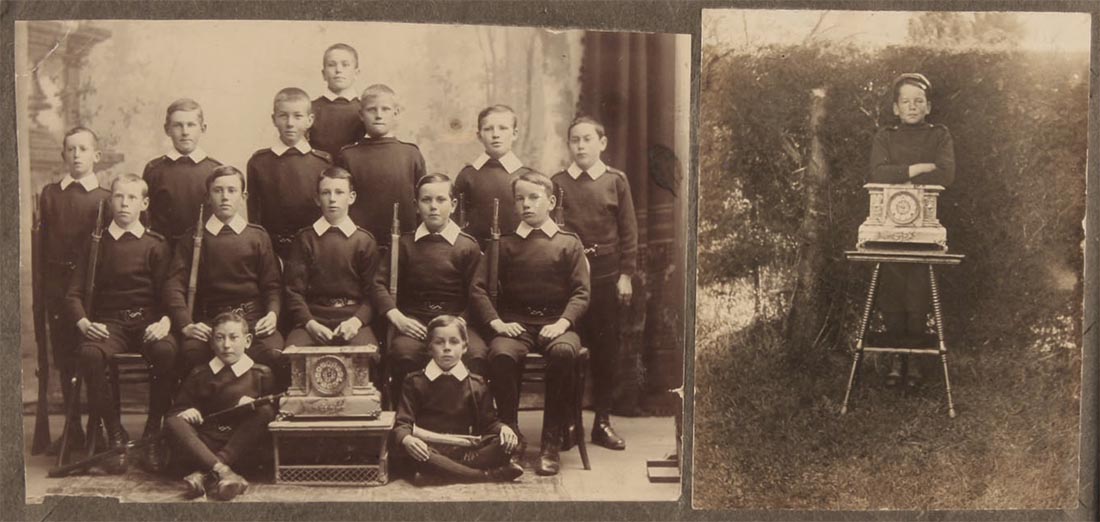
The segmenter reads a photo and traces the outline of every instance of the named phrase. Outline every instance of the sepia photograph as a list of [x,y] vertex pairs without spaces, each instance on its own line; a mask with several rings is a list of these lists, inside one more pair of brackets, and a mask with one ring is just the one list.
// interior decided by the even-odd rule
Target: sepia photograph
[[698,509],[901,510],[1073,509],[1078,508],[1082,460],[1082,352],[1084,335],[1086,160],[1088,140],[1091,17],[1088,13],[859,11],[703,9],[699,88],[698,265],[695,314],[692,508]]
[[[531,27],[335,21],[150,20],[15,20],[15,99],[18,160],[19,337],[26,503],[43,503],[60,496],[110,497],[124,503],[387,501],[675,501],[679,500],[688,268],[691,152],[691,35]],[[1058,346],[1046,364],[1066,364]]]

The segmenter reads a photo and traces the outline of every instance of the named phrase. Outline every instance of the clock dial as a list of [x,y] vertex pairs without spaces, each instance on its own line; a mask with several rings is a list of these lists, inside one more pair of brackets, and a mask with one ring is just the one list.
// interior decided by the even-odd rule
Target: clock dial
[[326,356],[317,360],[313,368],[312,377],[314,388],[320,395],[330,396],[338,394],[343,390],[347,381],[347,370],[344,364],[340,359],[330,356]]
[[920,213],[920,204],[915,196],[906,192],[900,192],[893,195],[890,199],[887,208],[887,213],[890,220],[897,224],[909,224],[916,220]]

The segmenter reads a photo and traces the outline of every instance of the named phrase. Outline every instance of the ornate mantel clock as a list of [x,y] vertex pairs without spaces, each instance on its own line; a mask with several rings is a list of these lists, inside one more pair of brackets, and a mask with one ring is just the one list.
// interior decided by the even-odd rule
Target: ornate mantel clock
[[892,184],[870,183],[863,186],[868,190],[870,201],[868,217],[858,229],[857,249],[901,248],[947,251],[947,231],[937,219],[937,207],[938,197],[945,187],[933,185]]
[[377,418],[381,411],[381,396],[370,380],[370,357],[378,352],[376,346],[334,346],[288,347],[282,353],[291,360],[291,384],[280,406],[281,411],[291,415],[294,419],[317,418]]

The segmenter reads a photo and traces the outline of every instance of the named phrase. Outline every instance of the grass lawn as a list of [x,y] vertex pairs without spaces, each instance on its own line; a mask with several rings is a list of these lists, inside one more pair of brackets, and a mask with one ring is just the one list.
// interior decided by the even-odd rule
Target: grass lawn
[[730,319],[744,303],[718,301],[711,292],[699,292],[699,319],[696,348],[693,504],[694,508],[885,509],[976,509],[1071,508],[1077,503],[1080,349],[1061,347],[1046,349],[1001,339],[953,346],[948,332],[951,379],[958,418],[948,419],[939,358],[923,358],[924,384],[914,391],[885,387],[886,358],[869,355],[862,367],[862,380],[845,417],[838,415],[851,360],[846,352],[812,353],[791,357],[774,325]]

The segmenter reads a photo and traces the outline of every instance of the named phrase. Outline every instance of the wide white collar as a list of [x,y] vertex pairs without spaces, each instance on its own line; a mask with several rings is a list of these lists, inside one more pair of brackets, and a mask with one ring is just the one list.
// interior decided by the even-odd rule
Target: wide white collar
[[346,237],[350,238],[358,228],[350,218],[351,217],[345,216],[338,224],[330,224],[324,216],[323,216],[313,223],[313,228],[316,234],[320,237],[331,228],[336,228],[342,232],[343,232]]
[[[515,155],[513,151],[510,151],[498,160],[500,163],[509,174],[513,174],[523,166],[522,161]],[[491,158],[489,155],[483,152],[469,164],[479,171]]]
[[71,174],[67,174],[60,180],[59,184],[61,189],[64,190],[70,185],[75,182],[82,186],[86,191],[90,192],[99,187],[99,183],[98,178],[95,173],[89,173],[78,180],[72,177]]
[[[197,148],[190,153],[186,155],[188,157],[197,164],[201,162],[208,157],[208,156],[204,150],[200,148]],[[174,149],[173,149],[164,155],[173,161],[177,161],[181,158],[185,156]]]
[[[558,226],[553,220],[548,218],[538,229],[543,231],[550,238],[554,237],[560,230]],[[526,239],[531,232],[536,229],[527,224],[525,221],[521,221],[516,230],[516,234],[522,238]]]
[[312,148],[308,141],[309,140],[301,139],[294,147],[290,147],[279,141],[276,146],[272,146],[270,150],[277,156],[281,156],[292,148],[296,149],[303,154],[307,154],[311,152]]
[[438,366],[434,360],[430,360],[425,368],[424,372],[429,381],[433,381],[442,375],[453,375],[457,380],[461,381],[467,378],[469,374],[468,370],[462,361],[460,361],[448,371],[444,371]]
[[215,215],[211,215],[205,224],[205,229],[212,234],[216,236],[220,233],[224,226],[228,225],[236,234],[240,234],[247,226],[248,222],[242,215],[238,213],[231,218],[228,223],[224,223]]
[[[235,376],[240,377],[254,366],[254,362],[247,354],[242,354],[239,360],[230,367]],[[220,360],[222,359],[215,357],[208,363],[210,368],[215,375],[221,371],[225,367],[225,363]]]
[[[438,234],[444,238],[447,242],[453,246],[455,244],[460,233],[460,228],[453,221],[448,219],[448,222]],[[414,242],[433,234],[428,229],[424,223],[421,223],[416,230],[414,234]]]
[[592,180],[596,180],[607,171],[607,165],[600,160],[598,160],[591,168],[586,171],[582,169],[574,162],[567,168],[567,172],[574,180],[578,179],[583,173],[587,173]]
[[349,101],[355,101],[358,97],[354,87],[349,87],[340,93],[336,93],[326,87],[323,97],[330,101],[334,101],[339,98],[343,98]]
[[136,220],[127,228],[123,228],[114,221],[113,219],[106,229],[112,238],[116,240],[120,239],[122,235],[128,232],[132,234],[139,239],[144,235],[146,229],[140,220]]

